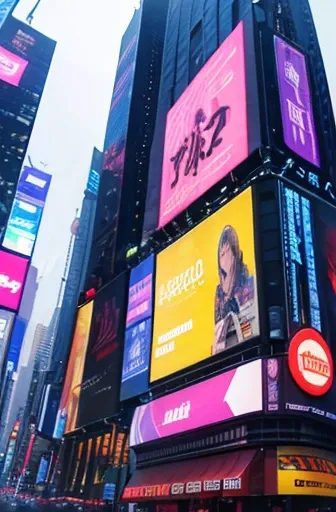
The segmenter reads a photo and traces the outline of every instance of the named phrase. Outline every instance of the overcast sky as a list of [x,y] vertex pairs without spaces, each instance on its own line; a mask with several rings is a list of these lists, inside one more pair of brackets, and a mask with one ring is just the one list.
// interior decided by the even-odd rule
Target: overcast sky
[[[94,146],[102,148],[118,58],[121,37],[131,18],[138,0],[97,0],[90,2],[83,0],[43,0],[37,9],[32,26],[58,42],[27,152],[37,168],[41,162],[47,164],[46,170],[53,176],[52,182],[39,233],[32,262],[39,269],[40,279],[39,288],[31,321],[27,333],[20,364],[26,364],[36,324],[41,323],[48,325],[55,306],[70,237],[70,226],[77,210],[81,205]],[[13,15],[23,21],[35,3],[35,0],[21,0]]]

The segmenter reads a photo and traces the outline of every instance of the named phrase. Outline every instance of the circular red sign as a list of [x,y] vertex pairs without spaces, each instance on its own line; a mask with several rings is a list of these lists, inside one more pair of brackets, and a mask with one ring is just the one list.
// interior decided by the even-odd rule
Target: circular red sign
[[292,339],[289,348],[288,359],[290,371],[294,380],[300,388],[308,394],[315,396],[321,396],[327,393],[330,389],[333,383],[334,375],[333,359],[328,345],[319,332],[307,327],[298,332]]

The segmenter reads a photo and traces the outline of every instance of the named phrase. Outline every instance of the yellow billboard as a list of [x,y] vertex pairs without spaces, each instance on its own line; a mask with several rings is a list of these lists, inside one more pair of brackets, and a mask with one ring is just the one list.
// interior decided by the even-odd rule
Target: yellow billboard
[[336,497],[336,454],[331,452],[307,447],[286,447],[279,447],[277,456],[278,462],[277,476],[278,482],[278,493],[282,495],[316,495],[332,497]]
[[195,364],[229,348],[259,335],[259,325],[257,291],[254,235],[252,190],[249,188],[157,256],[155,307],[150,381],[155,381]]

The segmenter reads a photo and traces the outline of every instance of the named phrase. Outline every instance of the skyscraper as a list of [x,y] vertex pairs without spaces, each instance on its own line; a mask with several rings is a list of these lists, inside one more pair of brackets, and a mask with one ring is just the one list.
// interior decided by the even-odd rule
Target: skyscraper
[[56,42],[9,15],[1,26],[0,37],[0,53],[3,66],[8,66],[16,70],[14,75],[1,72],[0,77],[0,153],[1,173],[0,196],[1,211],[0,216],[0,235],[2,236],[12,205],[14,194],[32,130],[51,62]]

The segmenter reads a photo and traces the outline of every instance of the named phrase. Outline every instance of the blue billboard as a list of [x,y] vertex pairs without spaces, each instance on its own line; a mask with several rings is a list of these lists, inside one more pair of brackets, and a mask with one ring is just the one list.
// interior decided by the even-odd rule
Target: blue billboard
[[39,420],[38,431],[47,436],[51,438],[53,437],[54,429],[60,401],[62,391],[61,387],[48,384],[45,389],[42,408]]
[[20,0],[1,0],[0,3],[0,29],[7,17],[18,2]]
[[46,201],[51,182],[51,175],[45,172],[35,168],[24,166],[23,170],[20,176],[17,189],[16,196],[17,197],[26,201],[32,204],[38,205],[43,207]]
[[120,399],[123,400],[139,395],[148,391],[149,379],[149,367],[152,330],[153,290],[154,262],[154,256],[152,255],[131,271],[125,336]]
[[11,250],[26,256],[31,256],[36,239],[43,211],[42,207],[17,199],[15,198],[4,237],[3,246]]
[[18,316],[15,321],[11,337],[7,358],[6,373],[13,372],[17,371],[20,354],[23,341],[26,330],[27,324],[26,320]]
[[87,191],[91,192],[92,194],[96,195],[98,194],[100,179],[100,175],[96,170],[92,169],[91,168],[89,175],[87,186]]
[[43,456],[42,455],[40,462],[38,471],[35,484],[38,485],[44,484],[46,482],[49,466],[49,460]]

